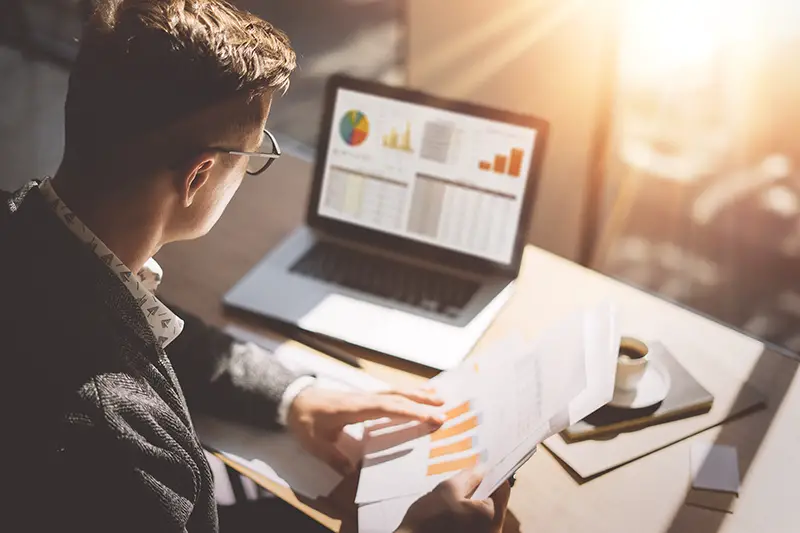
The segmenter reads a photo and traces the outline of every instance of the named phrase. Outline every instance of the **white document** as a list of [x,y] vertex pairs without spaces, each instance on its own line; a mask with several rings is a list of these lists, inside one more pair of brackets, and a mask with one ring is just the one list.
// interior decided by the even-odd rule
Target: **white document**
[[[365,438],[365,457],[356,502],[362,504],[359,508],[359,533],[389,533],[397,528],[411,505],[443,480],[455,474],[457,467],[445,474],[429,475],[431,466],[458,461],[466,468],[467,463],[478,462],[488,469],[483,481],[471,498],[485,499],[534,454],[538,443],[589,414],[609,401],[612,397],[620,337],[614,307],[608,303],[569,318],[531,344],[513,335],[486,348],[453,371],[442,374],[430,382],[447,402],[446,407],[452,415],[441,429],[452,434],[434,441],[433,433],[418,424],[395,426],[368,427]],[[433,451],[447,446],[453,446],[445,456]],[[477,427],[462,424],[467,420],[473,420]]]
[[[231,460],[309,498],[315,498],[328,495],[341,481],[343,477],[325,463],[304,450],[290,434],[282,431],[273,432],[204,415],[195,415],[193,419],[198,434],[203,444],[221,453]],[[352,367],[320,356],[296,344],[290,343],[280,343],[237,327],[228,327],[225,331],[242,342],[252,342],[273,353],[282,364],[297,372],[310,372],[316,375],[322,386],[352,390],[380,391],[389,388],[386,384]],[[354,461],[360,460],[362,454],[361,441],[363,430],[361,425],[347,427],[338,445]]]
[[295,439],[285,432],[271,432],[202,415],[194,418],[195,428],[203,444],[224,455],[235,462],[301,494],[310,498],[315,498],[329,494],[342,480],[342,476],[326,464],[305,451]]
[[[621,335],[616,315],[610,303],[605,303],[585,315],[586,353],[585,361],[587,382],[584,391],[569,404],[569,425],[575,424],[611,400],[614,392],[616,369]],[[560,428],[556,432],[561,431],[567,427]]]
[[692,444],[691,453],[692,486],[697,489],[718,491],[738,494],[740,481],[737,452],[735,447],[723,445],[715,445],[704,442],[696,442]]
[[[581,315],[584,330],[583,345],[584,362],[583,367],[585,379],[583,390],[569,402],[565,409],[563,401],[564,396],[552,395],[560,409],[556,414],[549,410],[547,418],[495,467],[488,471],[483,481],[473,495],[472,499],[486,499],[532,455],[536,445],[580,420],[611,400],[613,394],[620,335],[615,310],[608,302]],[[561,335],[569,334],[569,328],[579,328],[578,324],[566,322],[563,327],[552,331],[549,339],[554,339]],[[551,375],[547,380],[552,380],[556,377]]]
[[[492,345],[454,370],[440,375],[429,383],[446,401],[447,422],[435,432],[420,424],[407,424],[395,427],[369,428],[365,439],[365,456],[356,498],[359,505],[426,493],[459,471],[481,465],[488,470],[475,498],[485,498],[532,454],[539,442],[569,425],[572,417],[592,412],[611,399],[619,339],[613,308],[607,303],[595,309],[576,314],[550,330],[534,342],[525,342],[521,336],[512,336]],[[602,375],[587,377],[588,370]]]

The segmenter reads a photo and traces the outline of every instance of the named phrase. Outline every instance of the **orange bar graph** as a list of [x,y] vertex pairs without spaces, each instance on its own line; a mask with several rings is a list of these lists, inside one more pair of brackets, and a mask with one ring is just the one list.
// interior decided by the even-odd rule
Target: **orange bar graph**
[[478,465],[481,457],[477,454],[472,456],[455,460],[429,465],[427,471],[427,476],[433,476],[447,473],[460,471],[468,468],[472,468]]
[[450,420],[469,412],[471,407],[469,402],[464,402],[464,403],[449,410],[445,415],[446,420]]
[[431,434],[431,441],[434,442],[458,435],[470,430],[478,426],[479,422],[477,415],[446,428],[442,428],[436,431]]
[[514,148],[511,152],[508,174],[513,177],[520,177],[521,173],[523,156],[524,153],[522,149]]
[[504,155],[499,155],[499,154],[495,156],[494,163],[494,172],[497,173],[501,173],[501,174],[506,172],[506,168],[508,157]]
[[453,443],[437,447],[431,449],[429,455],[430,458],[438,458],[443,456],[461,452],[470,451],[473,447],[473,438],[470,437]]
[[522,172],[522,166],[525,153],[523,149],[519,148],[513,148],[510,152],[510,156],[502,154],[495,154],[493,162],[485,160],[480,160],[478,164],[480,170],[485,171],[492,171],[498,174],[506,174],[512,177],[520,177]]

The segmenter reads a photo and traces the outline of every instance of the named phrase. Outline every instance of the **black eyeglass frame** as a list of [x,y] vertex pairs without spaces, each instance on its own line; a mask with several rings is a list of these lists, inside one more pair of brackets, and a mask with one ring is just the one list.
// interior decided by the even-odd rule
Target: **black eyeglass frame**
[[241,151],[225,149],[217,149],[228,154],[266,159],[266,163],[261,167],[256,171],[245,170],[248,175],[255,176],[265,172],[272,164],[276,160],[282,155],[279,145],[274,135],[265,128],[262,132],[271,140],[273,147],[273,153],[253,152]]

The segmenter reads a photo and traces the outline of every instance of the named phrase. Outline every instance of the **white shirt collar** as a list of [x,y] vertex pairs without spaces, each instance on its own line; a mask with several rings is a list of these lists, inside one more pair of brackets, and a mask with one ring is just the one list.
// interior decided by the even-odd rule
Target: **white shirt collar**
[[58,218],[63,221],[70,231],[91,249],[119,278],[132,295],[157,339],[165,347],[183,331],[184,322],[153,295],[151,291],[155,291],[163,276],[163,271],[154,259],[150,258],[135,276],[124,264],[64,203],[58,196],[47,177],[39,186],[39,190]]

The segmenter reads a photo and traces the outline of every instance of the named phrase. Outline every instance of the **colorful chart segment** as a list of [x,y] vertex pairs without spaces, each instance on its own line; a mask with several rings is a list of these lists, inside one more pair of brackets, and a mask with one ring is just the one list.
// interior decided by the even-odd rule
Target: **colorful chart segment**
[[367,139],[370,129],[369,121],[367,117],[363,112],[356,110],[349,110],[341,119],[339,128],[340,134],[344,142],[350,146],[359,146]]
[[474,437],[469,437],[452,443],[432,448],[429,455],[431,459],[437,458],[448,455],[468,451],[474,448],[477,441]]
[[445,415],[446,421],[442,427],[430,435],[431,447],[428,455],[429,461],[426,472],[426,476],[435,476],[459,471],[468,468],[474,467],[484,460],[484,455],[479,450],[478,438],[472,430],[478,428],[481,422],[481,415],[473,412],[472,402],[467,401],[448,410]]
[[493,161],[480,161],[478,165],[480,170],[489,172],[490,171],[500,174],[506,174],[513,177],[520,177],[524,155],[524,149],[515,148],[510,151],[510,156],[502,154],[496,154]]
[[411,127],[410,122],[407,121],[405,131],[401,134],[394,128],[387,134],[383,136],[382,145],[386,148],[408,152],[412,152],[411,143]]
[[427,471],[427,476],[432,476],[456,472],[477,466],[483,459],[481,454],[476,454],[471,456],[429,465]]
[[474,415],[458,423],[448,427],[440,429],[431,434],[431,441],[434,442],[452,437],[468,431],[477,427],[480,423],[479,415]]
[[470,402],[464,402],[464,403],[451,409],[445,414],[446,420],[451,420],[469,412],[471,408]]

